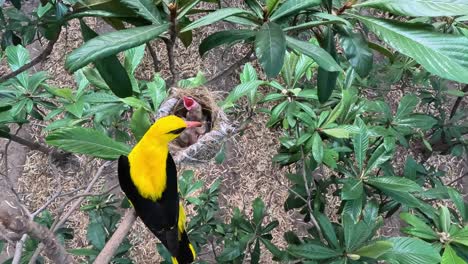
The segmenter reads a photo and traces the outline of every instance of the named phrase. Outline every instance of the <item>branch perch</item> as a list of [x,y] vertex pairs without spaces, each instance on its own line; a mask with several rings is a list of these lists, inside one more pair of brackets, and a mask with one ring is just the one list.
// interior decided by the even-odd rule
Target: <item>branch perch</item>
[[110,239],[106,244],[95,260],[93,264],[105,264],[109,263],[117,250],[119,246],[127,235],[136,219],[136,215],[135,210],[131,209],[127,210],[123,219],[119,226]]

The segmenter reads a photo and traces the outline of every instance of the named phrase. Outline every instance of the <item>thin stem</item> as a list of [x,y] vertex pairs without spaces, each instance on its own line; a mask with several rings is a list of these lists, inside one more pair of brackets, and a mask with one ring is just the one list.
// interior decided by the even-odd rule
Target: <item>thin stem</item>
[[164,43],[165,41],[168,57],[169,67],[172,77],[168,82],[168,87],[170,87],[177,83],[178,79],[178,74],[176,68],[175,69],[174,49],[177,37],[177,19],[176,21],[177,13],[177,7],[175,4],[171,3],[168,7],[170,11],[170,22],[169,35],[169,39],[167,39],[163,38]]
[[29,69],[44,60],[52,53],[53,49],[54,46],[58,39],[60,35],[60,32],[58,32],[56,37],[54,39],[50,40],[47,46],[42,53],[28,63],[24,65],[16,70],[10,73],[0,77],[0,83],[1,83],[11,78],[16,76],[21,73]]
[[[464,97],[458,97],[451,111],[450,115],[450,119],[453,118],[457,111],[460,105],[463,100]],[[462,91],[465,93],[468,92],[468,84],[466,84],[463,89]]]
[[36,150],[48,155],[51,154],[51,150],[47,147],[43,145],[36,142],[32,142],[23,138],[20,137],[14,134],[8,134],[6,138],[10,139],[10,140],[22,145],[29,147],[32,150]]

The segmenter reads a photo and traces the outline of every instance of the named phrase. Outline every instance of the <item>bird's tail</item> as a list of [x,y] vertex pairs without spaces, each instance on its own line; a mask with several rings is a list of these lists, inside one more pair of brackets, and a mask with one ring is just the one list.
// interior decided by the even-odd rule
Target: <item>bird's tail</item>
[[191,263],[195,260],[196,256],[196,253],[192,245],[189,241],[187,234],[184,230],[181,235],[181,239],[179,240],[179,244],[177,256],[173,256],[172,258],[173,264],[186,264]]

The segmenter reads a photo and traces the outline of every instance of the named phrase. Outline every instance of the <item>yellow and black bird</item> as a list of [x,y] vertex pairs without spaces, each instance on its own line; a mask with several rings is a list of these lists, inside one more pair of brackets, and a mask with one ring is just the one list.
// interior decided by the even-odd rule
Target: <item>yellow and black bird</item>
[[178,264],[190,263],[194,261],[196,254],[193,247],[190,243],[185,228],[185,212],[179,201],[176,166],[168,148],[168,144],[175,139],[187,128],[201,126],[200,122],[185,121],[178,117],[171,115],[159,119],[154,123],[132,150],[128,157],[121,155],[118,165],[118,173],[120,186],[132,204],[137,214],[145,224],[171,253],[173,263]]

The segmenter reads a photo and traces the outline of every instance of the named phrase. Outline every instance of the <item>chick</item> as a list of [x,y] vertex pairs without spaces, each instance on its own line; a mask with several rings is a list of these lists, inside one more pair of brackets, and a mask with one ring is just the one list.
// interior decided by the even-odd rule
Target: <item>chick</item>
[[207,129],[207,122],[206,118],[203,114],[202,107],[196,100],[190,97],[184,96],[183,99],[184,107],[186,108],[187,112],[186,116],[186,120],[191,121],[198,121],[203,123],[203,126],[195,128],[191,128],[188,132],[194,133],[196,137],[198,140],[198,137],[206,133]]

